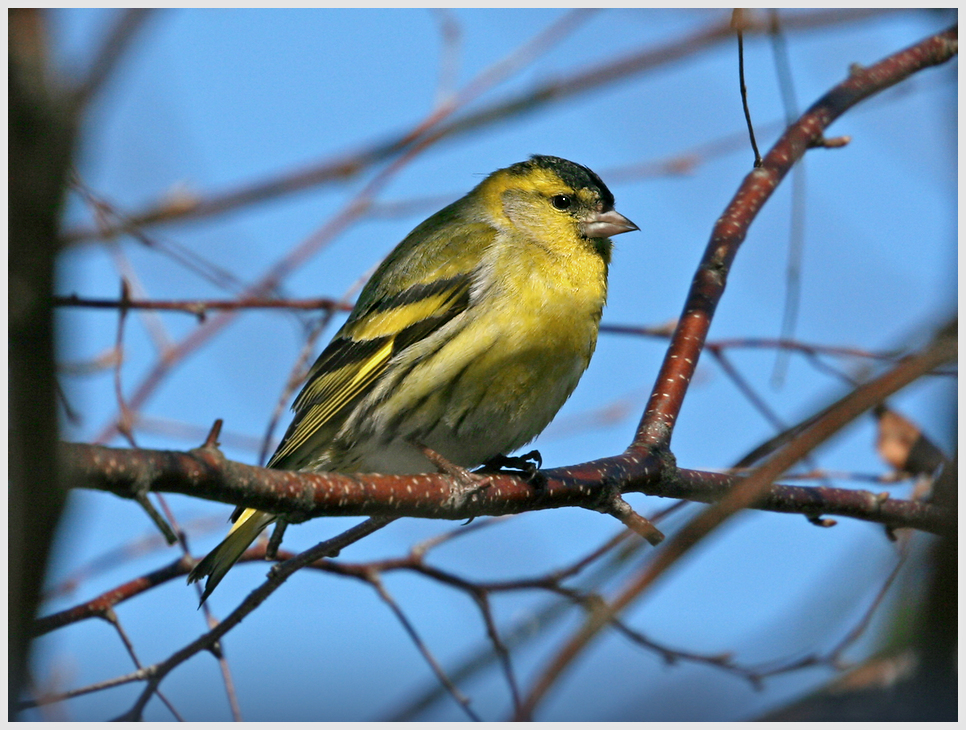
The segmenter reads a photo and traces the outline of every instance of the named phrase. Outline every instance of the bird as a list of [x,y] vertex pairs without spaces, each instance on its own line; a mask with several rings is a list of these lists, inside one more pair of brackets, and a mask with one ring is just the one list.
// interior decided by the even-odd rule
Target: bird
[[[385,258],[364,287],[346,321],[316,360],[292,406],[294,417],[267,466],[276,469],[318,472],[405,474],[435,472],[433,453],[457,467],[471,468],[511,453],[531,441],[547,426],[575,388],[593,356],[606,295],[613,236],[640,228],[614,209],[614,197],[599,176],[585,166],[555,156],[537,155],[491,173],[466,195],[421,222]],[[207,576],[202,604],[250,544],[278,515],[238,506],[228,536],[191,570],[189,584]]]

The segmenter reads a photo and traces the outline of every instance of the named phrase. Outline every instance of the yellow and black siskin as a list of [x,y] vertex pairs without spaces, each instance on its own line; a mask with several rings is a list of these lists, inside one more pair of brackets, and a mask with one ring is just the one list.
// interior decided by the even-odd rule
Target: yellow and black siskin
[[[361,293],[345,324],[317,359],[293,405],[295,417],[267,467],[280,469],[325,472],[423,473],[435,470],[417,444],[426,446],[458,466],[473,467],[526,445],[546,427],[576,386],[593,353],[607,290],[607,275],[612,245],[608,237],[639,228],[614,209],[614,198],[600,178],[588,168],[558,157],[537,156],[492,173],[467,195],[420,223],[383,261]],[[277,516],[256,510],[237,508],[230,534],[189,574],[189,583],[207,576],[203,602],[245,550]]]

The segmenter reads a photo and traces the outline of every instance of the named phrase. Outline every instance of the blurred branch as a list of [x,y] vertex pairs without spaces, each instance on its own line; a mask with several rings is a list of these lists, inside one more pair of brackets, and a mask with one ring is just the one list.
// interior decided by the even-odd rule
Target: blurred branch
[[[485,621],[492,646],[503,662],[514,696],[516,684],[509,666],[509,655],[498,634],[488,603],[487,592],[515,591],[529,588],[551,590],[580,600],[580,595],[561,587],[560,582],[575,575],[625,541],[631,533],[622,531],[582,558],[569,565],[536,578],[492,583],[474,583],[427,565],[424,560],[429,551],[445,543],[497,524],[499,519],[478,522],[441,534],[414,546],[405,557],[358,564],[337,562],[327,558],[315,560],[303,566],[337,575],[356,578],[373,585],[392,608],[451,693],[456,689],[416,633],[414,628],[382,586],[378,576],[382,573],[409,570],[467,592],[477,602]],[[195,561],[186,556],[163,568],[126,583],[74,607],[40,619],[33,624],[36,636],[90,618],[101,618],[113,623],[118,629],[126,646],[133,657],[133,650],[116,621],[113,607],[174,578],[187,574]],[[135,680],[129,675],[61,693],[43,693],[35,699],[21,703],[20,709],[42,706]],[[245,551],[239,562],[264,562],[266,555],[266,542]],[[283,562],[300,557],[288,551],[279,551],[277,557]],[[455,690],[456,701],[465,706],[466,699]],[[617,556],[616,563],[624,563],[624,558]],[[219,651],[214,653],[223,661]],[[673,507],[661,514],[667,514]]]
[[[861,720],[866,722],[903,720],[909,722],[940,721],[956,721],[958,717],[959,677],[957,656],[958,648],[958,537],[953,534],[933,543],[929,555],[928,587],[925,599],[900,605],[893,622],[883,649],[825,687],[785,708],[770,713],[761,719],[775,721],[836,721]],[[956,459],[941,472],[932,488],[935,500],[954,507],[958,481]],[[905,544],[909,536],[899,536]],[[945,501],[952,497],[952,505]]]
[[[944,332],[921,353],[909,358],[881,376],[850,393],[825,412],[823,416],[747,477],[739,481],[715,504],[701,513],[669,540],[667,544],[612,602],[603,606],[589,617],[586,623],[557,654],[537,681],[525,702],[520,717],[529,718],[535,706],[557,679],[600,631],[633,602],[665,572],[707,535],[740,510],[755,505],[765,494],[774,497],[772,482],[795,463],[861,414],[937,365],[957,357],[958,347],[954,334]],[[956,516],[949,514],[953,521],[945,535],[955,535]],[[888,493],[878,496],[887,502]]]
[[[156,235],[150,236],[139,229],[130,232],[131,238],[144,247],[167,256],[186,270],[195,274],[216,287],[229,292],[241,292],[244,288],[246,283],[228,269],[209,260],[195,251],[175,241],[166,239]],[[114,221],[123,218],[117,207],[102,194],[97,194],[85,182],[76,168],[72,173],[70,184],[71,189],[77,193],[92,212],[99,230],[108,230]],[[168,195],[177,195],[175,191]]]
[[[283,583],[296,570],[325,556],[337,555],[340,550],[380,529],[391,521],[383,518],[375,518],[366,521],[273,568],[268,579],[223,621],[212,626],[209,631],[164,661],[122,676],[89,685],[54,696],[48,696],[20,703],[18,709],[24,709],[134,682],[146,682],[147,686],[129,711],[124,714],[123,719],[140,719],[147,701],[157,692],[158,686],[167,673],[200,651],[209,650],[219,654],[218,640],[254,610]],[[179,560],[159,570],[123,585],[118,596],[111,591],[94,600],[38,621],[34,629],[39,633],[89,617],[105,615],[117,603],[174,577],[188,572],[193,562],[188,556],[182,556]]]
[[[106,228],[79,228],[66,231],[61,238],[68,244],[94,239],[109,238],[144,227],[162,223],[208,217],[324,184],[351,179],[378,164],[402,154],[416,141],[410,133],[405,132],[364,146],[347,154],[300,170],[205,197],[182,196],[126,216],[122,222]],[[545,82],[531,90],[491,104],[442,126],[437,131],[437,139],[457,137],[490,125],[540,110],[546,106],[591,91],[602,90],[613,83],[693,55],[731,39],[733,32],[726,17],[710,24],[706,28],[671,42],[643,50],[558,79]],[[867,9],[863,10],[827,10],[804,12],[783,17],[783,26],[786,32],[818,29],[859,20],[890,11]],[[768,33],[770,26],[766,17],[746,13],[745,33]]]
[[386,590],[376,571],[369,570],[367,574],[367,580],[375,589],[384,602],[388,605],[404,628],[440,682],[454,700],[473,722],[482,720],[470,707],[470,700],[456,686],[436,659],[398,604]]
[[[43,596],[43,600],[63,599],[77,591],[86,581],[143,557],[166,550],[169,546],[164,537],[153,529],[141,537],[133,540],[126,544],[109,549],[72,571],[53,585],[48,587]],[[199,534],[222,532],[226,521],[222,515],[194,519],[188,523],[188,528],[192,533]]]
[[[693,146],[683,151],[656,159],[630,163],[602,169],[599,175],[612,184],[623,182],[686,175],[694,172],[702,165],[727,153],[744,147],[748,135],[744,132],[734,132]],[[367,212],[368,219],[390,219],[430,213],[444,207],[463,195],[457,191],[430,195],[374,202]],[[778,120],[761,126],[761,130],[779,132],[787,126]]]
[[103,44],[96,54],[86,78],[74,91],[72,101],[76,114],[81,114],[94,96],[103,86],[149,16],[153,11],[149,8],[116,10],[116,19]]
[[441,104],[454,95],[459,74],[460,56],[462,48],[463,33],[460,24],[451,10],[443,8],[433,8],[431,12],[438,25],[442,46],[439,63],[439,70],[436,97]]
[[[327,328],[331,321],[336,309],[331,307],[309,327],[298,355],[290,370],[289,375],[277,398],[275,406],[266,426],[258,452],[258,464],[264,464],[275,445],[273,435],[280,419],[286,411],[286,406],[293,394],[305,380],[311,364],[317,355],[317,340]],[[352,309],[351,302],[369,279],[375,270],[375,265],[359,276],[338,301],[339,308]]]
[[[709,340],[705,343],[705,349],[727,350],[732,349],[778,349],[801,353],[807,355],[822,355],[845,358],[861,358],[896,363],[907,353],[908,349],[884,350],[875,351],[858,348],[812,343],[789,339],[746,337]],[[666,326],[651,327],[632,325],[619,325],[603,323],[599,328],[602,333],[640,336],[658,339],[668,339],[674,332]],[[952,375],[951,371],[935,370],[928,375]]]
[[321,543],[290,560],[273,567],[267,580],[255,590],[227,617],[208,632],[163,661],[115,680],[118,684],[136,681],[146,681],[146,687],[129,711],[117,719],[137,720],[143,718],[143,710],[163,679],[170,671],[201,651],[212,649],[224,635],[253,611],[279,587],[290,575],[306,565],[323,557],[336,554],[342,549],[382,528],[393,520],[384,518],[372,518],[327,541]]
[[81,620],[94,617],[106,619],[114,606],[176,577],[187,574],[193,566],[195,561],[189,557],[183,556],[161,568],[127,582],[110,590],[93,599],[80,604],[75,607],[35,620],[31,634],[36,637]]
[[[405,148],[400,155],[380,171],[331,218],[315,232],[287,253],[242,292],[242,298],[267,296],[284,280],[363,216],[378,194],[412,159],[440,139],[441,124],[460,109],[529,64],[539,55],[546,52],[588,16],[587,11],[575,10],[567,13],[496,62],[481,71],[466,84],[453,99],[435,109],[409,131]],[[129,407],[136,410],[142,406],[175,365],[233,321],[238,310],[223,311],[200,326],[159,358],[128,400]],[[95,440],[104,441],[117,433],[116,423],[112,422],[103,429]]]
[[[470,584],[471,588],[490,591],[530,589],[556,590],[562,578],[573,575],[592,561],[607,553],[611,557],[582,581],[579,588],[555,591],[557,599],[514,622],[505,631],[505,644],[515,650],[539,636],[545,636],[549,628],[564,618],[571,606],[578,606],[590,613],[600,602],[598,591],[606,578],[612,578],[617,568],[628,563],[629,557],[636,556],[643,543],[629,544],[625,542],[631,533],[624,530],[572,566],[552,572],[541,578],[483,584]],[[841,667],[843,652],[864,633],[904,562],[907,551],[907,539],[896,566],[884,580],[882,585],[866,610],[851,629],[827,652],[810,654],[805,657],[746,665],[735,661],[733,652],[707,654],[671,647],[654,640],[616,618],[610,623],[613,629],[647,651],[654,653],[668,665],[684,662],[706,665],[730,673],[747,681],[756,689],[761,689],[766,678],[816,666]],[[486,645],[475,649],[449,672],[454,681],[467,681],[497,659],[494,645]],[[443,696],[443,692],[435,685],[416,695],[406,706],[393,713],[389,719],[394,721],[414,719]],[[625,546],[619,551],[614,551],[622,542]],[[659,522],[659,515],[650,518]]]
[[[805,163],[794,166],[792,173],[791,209],[788,252],[788,262],[786,268],[786,289],[781,328],[781,339],[793,339],[796,330],[801,299],[801,271],[804,252],[806,211],[805,198],[806,188]],[[791,125],[799,115],[797,97],[794,86],[794,79],[787,47],[782,30],[778,8],[769,9],[771,24],[770,36],[777,78],[782,97],[786,126]],[[784,380],[789,358],[788,351],[781,351],[777,354],[772,379],[773,384],[778,387]]]

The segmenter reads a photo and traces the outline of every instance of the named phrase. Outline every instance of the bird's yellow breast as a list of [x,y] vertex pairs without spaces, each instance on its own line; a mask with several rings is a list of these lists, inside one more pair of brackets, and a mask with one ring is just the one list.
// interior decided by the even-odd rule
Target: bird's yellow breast
[[462,346],[478,350],[472,368],[484,391],[472,395],[499,406],[506,425],[519,424],[515,447],[527,442],[546,425],[574,389],[595,348],[599,322],[606,297],[607,262],[584,241],[551,249],[526,240],[509,240],[493,247],[485,258],[481,276],[481,285],[489,289],[478,305],[487,311],[478,313],[480,320],[492,323],[488,331],[471,327],[461,334]]
[[527,341],[541,343],[547,352],[589,358],[595,345],[597,331],[607,292],[607,262],[586,239],[562,242],[558,241],[551,247],[538,242],[511,239],[502,245],[494,246],[484,265],[484,277],[495,296],[486,297],[497,318],[501,323],[508,346],[528,350]]

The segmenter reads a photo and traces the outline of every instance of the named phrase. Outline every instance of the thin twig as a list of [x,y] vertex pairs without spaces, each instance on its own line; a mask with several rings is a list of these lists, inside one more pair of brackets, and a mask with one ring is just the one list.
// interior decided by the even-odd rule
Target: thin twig
[[757,168],[761,167],[762,161],[756,140],[748,102],[747,88],[745,83],[744,62],[743,31],[743,11],[739,8],[735,8],[732,15],[732,26],[736,31],[738,44],[739,78],[741,99],[751,145],[754,153],[754,160],[753,167]]
[[[222,650],[216,653],[233,720],[237,722],[243,721],[241,711],[230,668]],[[186,531],[181,529],[175,515],[162,495],[158,495],[160,504],[168,521],[177,532],[184,560],[191,562],[192,558],[188,543]],[[212,426],[204,443],[204,447],[217,448],[223,423],[219,418]],[[202,609],[208,628],[213,628],[217,623],[208,605],[202,602],[203,592],[200,583],[195,582],[194,587],[202,605]],[[159,690],[158,697],[162,696]]]
[[750,225],[794,164],[819,140],[823,139],[825,131],[840,116],[863,100],[897,84],[918,71],[945,63],[957,53],[957,29],[953,28],[928,38],[919,44],[899,52],[867,68],[857,70],[817,101],[782,136],[771,149],[761,165],[747,175],[722,215],[717,221],[693,281],[673,338],[657,377],[652,395],[630,449],[637,454],[653,453],[667,448],[686,393],[700,356],[717,306],[724,292],[730,268],[747,234]]
[[[584,11],[571,11],[507,56],[481,72],[469,82],[453,100],[432,112],[408,133],[405,151],[371,180],[322,227],[269,268],[267,272],[243,292],[242,297],[263,297],[273,290],[287,277],[303,265],[363,215],[377,195],[403,167],[423,151],[441,139],[441,123],[461,108],[524,67],[540,54],[547,51],[589,16]],[[144,404],[173,366],[234,320],[237,311],[224,311],[200,326],[157,361],[129,398],[131,408],[138,409]],[[113,436],[116,431],[113,421],[102,430],[94,440],[101,443]]]
[[371,571],[368,577],[368,581],[376,590],[384,602],[388,605],[404,628],[417,648],[440,682],[470,719],[477,722],[481,719],[470,706],[470,700],[459,689],[448,676],[399,606],[385,588],[376,571]]
[[352,306],[350,302],[356,293],[369,279],[376,267],[371,267],[348,288],[340,299],[321,316],[310,328],[298,356],[294,362],[271,415],[262,438],[258,456],[258,464],[264,464],[272,445],[275,429],[293,392],[303,383],[309,369],[306,364],[316,351],[316,342],[331,322],[336,310],[351,310]]
[[129,300],[125,303],[120,300],[83,298],[76,295],[58,296],[53,297],[53,306],[111,309],[119,309],[123,306],[128,309],[142,309],[176,311],[187,313],[198,317],[203,321],[207,311],[214,310],[256,309],[270,308],[275,309],[319,310],[349,311],[352,307],[351,303],[326,297],[303,299],[252,298],[246,299],[216,300],[201,299],[191,300]]
[[273,567],[264,583],[249,594],[245,600],[220,623],[211,630],[161,662],[145,669],[125,681],[147,680],[147,685],[133,706],[120,719],[140,719],[146,704],[162,680],[170,671],[201,651],[210,649],[229,631],[253,611],[295,572],[318,559],[336,554],[343,548],[373,533],[391,522],[393,518],[370,518],[364,522],[324,542],[285,562]]
[[[792,204],[790,224],[788,260],[786,271],[786,291],[780,335],[782,339],[792,339],[795,333],[801,294],[801,270],[804,248],[806,176],[805,159],[793,168],[791,196]],[[786,126],[790,126],[799,115],[792,70],[777,8],[769,9],[771,40],[775,65],[782,97]],[[783,382],[789,360],[789,353],[781,349],[777,354],[771,382],[777,387]]]
[[461,27],[455,16],[449,9],[434,7],[431,11],[438,26],[442,43],[439,64],[439,69],[436,96],[438,106],[444,103],[455,95],[459,73],[459,61],[463,35]]

